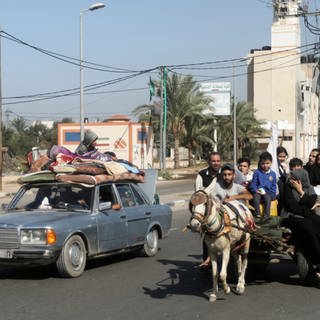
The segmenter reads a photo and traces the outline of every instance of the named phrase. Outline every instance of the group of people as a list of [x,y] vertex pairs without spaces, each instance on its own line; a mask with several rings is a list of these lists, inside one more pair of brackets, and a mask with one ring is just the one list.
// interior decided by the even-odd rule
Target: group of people
[[[205,190],[209,193],[220,198],[224,202],[235,200],[250,202],[253,206],[253,215],[257,218],[256,223],[264,224],[270,219],[271,201],[278,200],[278,215],[282,216],[281,225],[288,228],[292,231],[293,241],[304,255],[315,267],[316,274],[320,279],[320,217],[315,212],[315,208],[319,206],[313,185],[320,184],[320,150],[314,148],[310,154],[308,163],[304,166],[301,159],[294,158],[289,161],[289,167],[287,163],[288,153],[284,147],[280,146],[277,149],[277,159],[275,159],[278,169],[278,173],[271,169],[273,159],[269,152],[260,153],[258,168],[252,172],[250,168],[250,158],[239,158],[236,166],[229,164],[222,165],[221,155],[217,152],[210,152],[208,160],[208,167],[198,173],[195,184],[195,190]],[[199,266],[204,269],[210,267],[210,260],[204,241],[203,244],[203,261]],[[263,212],[260,211],[263,206]]]

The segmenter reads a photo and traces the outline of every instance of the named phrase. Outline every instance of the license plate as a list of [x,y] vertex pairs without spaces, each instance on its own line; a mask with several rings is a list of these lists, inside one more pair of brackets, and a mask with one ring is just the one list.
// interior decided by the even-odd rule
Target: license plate
[[4,249],[0,249],[0,258],[2,258],[11,259],[12,257],[12,251],[10,250]]

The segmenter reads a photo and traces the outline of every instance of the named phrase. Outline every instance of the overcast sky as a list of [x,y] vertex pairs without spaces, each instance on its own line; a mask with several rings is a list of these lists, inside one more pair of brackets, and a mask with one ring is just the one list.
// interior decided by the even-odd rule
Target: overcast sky
[[[158,71],[143,73],[139,76],[129,71],[143,71],[163,65],[171,66],[234,59],[247,56],[251,49],[269,45],[272,20],[272,11],[271,0],[231,0],[227,1],[207,0],[105,0],[106,7],[100,10],[86,12],[83,17],[84,45],[84,60],[99,65],[88,65],[101,70],[84,69],[84,83],[86,87],[100,82],[103,86],[85,95],[85,112],[91,121],[96,118],[103,119],[115,113],[129,115],[136,106],[149,102],[148,80],[150,76],[157,79]],[[64,96],[74,92],[66,90],[79,88],[79,12],[97,2],[85,0],[56,0],[52,1],[36,0],[0,0],[0,27],[5,32],[1,38],[3,114],[4,121],[18,115],[28,119],[57,120],[63,117],[71,117],[78,122],[79,116],[79,95]],[[223,64],[226,69],[178,69],[181,74],[192,74],[197,81],[212,79],[219,81],[232,81],[233,71],[235,75],[235,93],[238,100],[246,100],[246,76],[236,76],[246,70],[238,68],[232,69],[234,63],[230,61]],[[48,93],[45,97],[52,97],[52,93],[58,91],[63,97],[41,101],[25,102],[33,95]],[[108,81],[132,75],[128,80],[108,85]],[[302,44],[314,41],[309,34],[302,36]],[[38,49],[48,50],[54,57],[45,54]],[[316,7],[320,2],[313,0],[312,5]],[[58,60],[56,54],[64,55],[59,57],[67,61]],[[36,96],[30,99],[38,99],[45,96]]]

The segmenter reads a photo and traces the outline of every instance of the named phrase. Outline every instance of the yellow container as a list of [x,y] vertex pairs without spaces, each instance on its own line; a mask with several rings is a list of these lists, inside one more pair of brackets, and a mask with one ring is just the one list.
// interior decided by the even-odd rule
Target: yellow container
[[[270,214],[270,216],[278,216],[278,212],[277,209],[278,202],[277,200],[273,200],[271,203]],[[264,208],[262,204],[260,204],[260,210],[262,217],[264,214]]]

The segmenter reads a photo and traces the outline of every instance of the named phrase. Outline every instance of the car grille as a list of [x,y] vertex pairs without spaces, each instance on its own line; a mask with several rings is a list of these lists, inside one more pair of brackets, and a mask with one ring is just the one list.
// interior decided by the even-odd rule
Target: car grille
[[5,249],[9,248],[9,249],[18,247],[18,230],[15,228],[0,228],[0,249],[5,248]]

